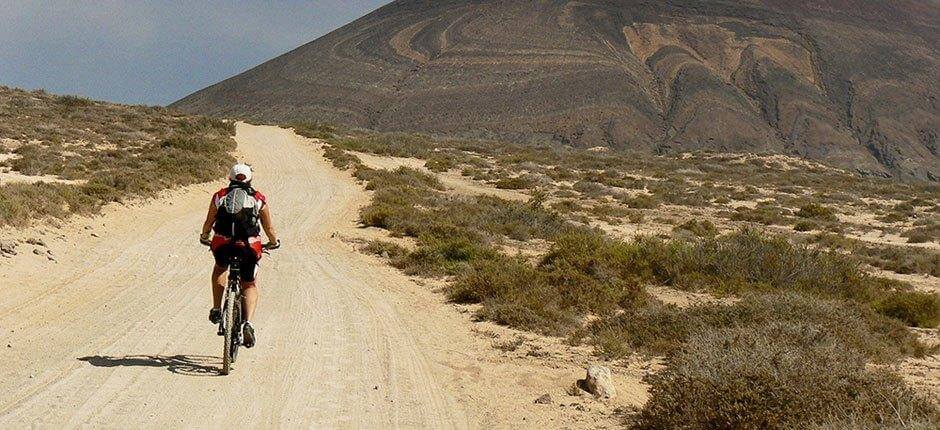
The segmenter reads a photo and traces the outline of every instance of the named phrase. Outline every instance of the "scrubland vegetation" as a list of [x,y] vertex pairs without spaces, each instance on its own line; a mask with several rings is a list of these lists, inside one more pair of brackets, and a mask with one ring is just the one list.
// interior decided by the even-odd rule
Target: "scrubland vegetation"
[[[890,369],[869,366],[936,352],[920,342],[906,326],[937,327],[940,302],[935,292],[919,291],[902,282],[874,276],[864,266],[892,267],[902,257],[885,257],[883,246],[841,236],[840,213],[856,207],[887,211],[888,205],[866,201],[915,195],[922,200],[912,216],[922,219],[936,210],[936,187],[859,178],[816,165],[779,167],[766,160],[712,155],[637,160],[617,153],[581,151],[555,147],[509,147],[469,141],[435,141],[419,135],[365,134],[330,138],[327,154],[339,168],[348,168],[374,192],[372,203],[359,214],[363,225],[387,229],[392,235],[416,238],[417,248],[409,250],[385,241],[372,241],[365,250],[388,258],[393,265],[412,275],[448,277],[448,299],[476,306],[478,318],[594,346],[599,356],[620,360],[636,354],[666,357],[666,369],[650,377],[651,397],[644,409],[629,419],[634,428],[935,428],[940,422],[936,406],[910,389]],[[426,159],[429,172],[456,170],[496,188],[529,190],[530,202],[513,202],[489,196],[448,193],[433,174],[406,168],[390,171],[369,169],[346,150]],[[738,225],[722,229],[709,219],[689,218],[671,227],[672,234],[614,238],[595,223],[644,223],[665,206],[691,208]],[[651,285],[706,293],[735,300],[682,307],[663,303],[646,289]],[[533,240],[549,243],[548,251],[536,257],[504,252],[505,246]],[[936,275],[933,249],[916,248],[929,257],[905,270]],[[762,199],[756,205],[727,210],[735,201]]]
[[0,168],[28,176],[46,176],[54,179],[37,183],[11,182],[0,187],[0,225],[22,225],[34,219],[93,213],[105,204],[171,187],[213,180],[221,177],[233,159],[228,153],[234,149],[234,125],[207,118],[179,115],[162,108],[110,104],[72,96],[54,96],[41,91],[30,92],[0,87],[0,144],[11,156],[0,163]]

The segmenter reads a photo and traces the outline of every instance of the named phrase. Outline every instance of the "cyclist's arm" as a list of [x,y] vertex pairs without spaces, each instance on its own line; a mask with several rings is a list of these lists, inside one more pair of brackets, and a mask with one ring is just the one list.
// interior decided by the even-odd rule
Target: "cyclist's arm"
[[269,208],[266,203],[262,208],[260,212],[260,217],[262,226],[266,235],[268,239],[268,242],[273,244],[278,242],[277,233],[273,225],[271,216]]
[[213,200],[210,204],[208,211],[207,216],[201,231],[201,235],[205,236],[209,234],[214,224],[218,209]]

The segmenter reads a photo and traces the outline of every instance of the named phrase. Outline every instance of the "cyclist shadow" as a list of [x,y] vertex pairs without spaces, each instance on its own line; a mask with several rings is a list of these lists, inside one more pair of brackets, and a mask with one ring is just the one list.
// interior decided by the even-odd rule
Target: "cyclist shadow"
[[191,376],[220,376],[219,358],[215,357],[196,355],[176,355],[172,356],[154,355],[133,355],[118,357],[97,355],[77,358],[78,360],[87,362],[95,367],[163,367],[175,374]]

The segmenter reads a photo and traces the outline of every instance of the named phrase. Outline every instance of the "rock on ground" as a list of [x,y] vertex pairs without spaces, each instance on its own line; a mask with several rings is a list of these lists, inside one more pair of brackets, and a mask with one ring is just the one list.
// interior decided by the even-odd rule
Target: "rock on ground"
[[587,369],[586,378],[578,381],[578,386],[584,390],[598,397],[605,398],[613,398],[616,394],[616,390],[613,382],[611,370],[605,366],[595,365]]

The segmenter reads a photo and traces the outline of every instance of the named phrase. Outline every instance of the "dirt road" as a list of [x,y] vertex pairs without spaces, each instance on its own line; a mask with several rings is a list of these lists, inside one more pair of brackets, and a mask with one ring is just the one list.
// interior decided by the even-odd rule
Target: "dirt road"
[[213,186],[194,187],[157,202],[109,213],[99,220],[105,227],[74,232],[89,237],[57,252],[58,265],[23,262],[0,267],[7,296],[0,298],[3,367],[0,375],[0,427],[38,426],[171,427],[302,425],[353,427],[466,427],[466,417],[436,382],[407,325],[383,289],[390,273],[363,260],[330,234],[349,227],[364,196],[350,179],[330,168],[312,147],[281,128],[239,125],[237,137],[242,158],[256,166],[258,181],[269,196],[286,245],[262,264],[262,301],[257,322],[260,346],[242,353],[231,377],[216,377],[220,344],[206,318],[208,299],[206,273],[211,261],[207,251],[193,244]]

